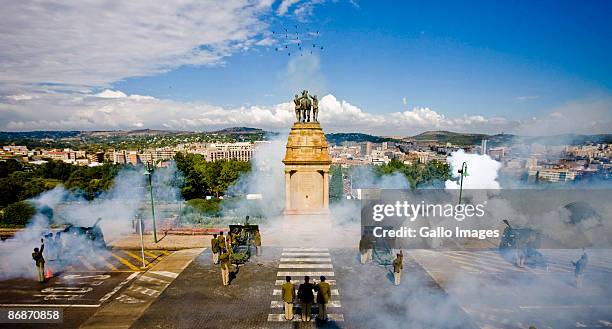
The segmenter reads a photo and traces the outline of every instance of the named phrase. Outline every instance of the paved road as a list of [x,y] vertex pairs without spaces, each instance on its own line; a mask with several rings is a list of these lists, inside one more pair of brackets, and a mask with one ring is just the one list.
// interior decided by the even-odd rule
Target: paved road
[[[6,308],[11,307],[55,307],[64,309],[64,323],[55,325],[48,324],[28,325],[2,324],[2,327],[13,328],[39,327],[44,328],[76,328],[84,321],[92,315],[103,305],[113,298],[143,271],[150,268],[172,253],[164,250],[146,251],[146,268],[142,269],[142,259],[136,259],[137,253],[129,250],[112,249],[105,257],[98,256],[86,258],[82,257],[60,265],[58,261],[47,261],[48,267],[54,272],[53,277],[44,283],[38,283],[32,278],[18,278],[0,281],[0,307]],[[2,266],[10,266],[9,263]]]
[[[279,328],[303,326],[300,322],[279,321],[279,316],[283,311],[280,305],[279,284],[287,273],[300,283],[305,274],[316,278],[323,273],[329,280],[334,291],[328,312],[334,315],[328,324],[314,323],[316,327],[329,328],[404,328],[408,322],[413,327],[469,328],[474,326],[462,309],[452,302],[419,265],[412,261],[407,261],[404,279],[399,287],[394,286],[388,268],[372,265],[359,266],[355,249],[300,248],[265,248],[263,256],[241,267],[229,287],[222,287],[219,266],[212,265],[210,252],[204,252],[170,285],[132,327],[141,328]],[[440,317],[440,311],[453,321]]]
[[428,272],[461,306],[481,328],[526,328],[533,325],[539,328],[593,328],[612,327],[612,287],[609,283],[612,278],[612,252],[608,250],[589,251],[590,258],[582,289],[576,288],[570,260],[576,260],[582,252],[578,250],[546,250],[542,252],[548,260],[548,270],[544,267],[532,268],[519,268],[505,260],[495,251],[446,251],[442,252],[421,250],[410,253]]

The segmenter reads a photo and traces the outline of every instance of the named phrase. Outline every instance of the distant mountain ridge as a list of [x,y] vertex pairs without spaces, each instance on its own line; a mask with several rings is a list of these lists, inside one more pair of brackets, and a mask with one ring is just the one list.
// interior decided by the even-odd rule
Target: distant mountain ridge
[[[518,143],[530,144],[537,143],[548,145],[578,145],[588,141],[599,143],[612,143],[612,134],[596,134],[590,135],[568,134],[562,134],[550,136],[521,136],[510,134],[496,134],[492,135],[477,133],[462,133],[447,131],[427,131],[420,134],[399,139],[356,132],[346,133],[329,133],[325,135],[329,143],[338,144],[345,142],[366,142],[381,143],[387,141],[414,141],[434,140],[440,143],[449,143],[462,146],[479,145],[483,139],[487,139],[490,146],[508,145]],[[16,132],[0,132],[0,141],[15,141],[31,139],[41,140],[46,139],[72,139],[113,136],[138,138],[138,137],[161,136],[190,135],[195,134],[210,134],[234,136],[239,135],[276,135],[277,133],[257,128],[247,127],[231,127],[218,130],[202,132],[169,130],[143,129],[134,130],[86,131],[38,131]]]

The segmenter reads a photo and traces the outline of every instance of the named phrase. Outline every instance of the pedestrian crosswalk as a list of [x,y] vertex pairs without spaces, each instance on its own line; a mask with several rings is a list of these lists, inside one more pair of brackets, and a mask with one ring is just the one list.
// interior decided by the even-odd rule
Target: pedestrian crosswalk
[[[304,282],[304,276],[308,276],[313,280],[319,281],[319,276],[326,276],[326,281],[332,287],[331,292],[332,298],[327,305],[329,321],[334,321],[339,322],[344,321],[344,316],[340,311],[341,307],[340,294],[337,284],[329,250],[325,248],[284,248],[282,252],[275,283],[275,287],[272,292],[273,299],[270,304],[271,311],[275,312],[268,315],[268,322],[281,322],[285,321],[283,310],[284,306],[282,299],[282,292],[280,288],[285,282],[284,277],[291,276],[291,282],[297,287]],[[301,321],[299,307],[299,302],[295,300],[294,307],[294,316],[292,321]],[[316,312],[318,308],[316,304],[312,306],[312,311]],[[310,320],[315,321],[315,313]]]

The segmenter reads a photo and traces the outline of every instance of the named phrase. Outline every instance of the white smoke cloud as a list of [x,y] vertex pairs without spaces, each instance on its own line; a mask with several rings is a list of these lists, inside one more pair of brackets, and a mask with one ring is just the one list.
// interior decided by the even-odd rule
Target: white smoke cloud
[[[150,227],[150,221],[148,184],[141,168],[125,168],[117,174],[110,189],[91,201],[83,199],[78,191],[68,191],[61,185],[30,200],[38,211],[25,229],[18,232],[15,237],[4,242],[0,242],[0,279],[15,277],[31,277],[34,272],[34,264],[30,254],[33,248],[39,246],[42,235],[52,230],[51,223],[62,228],[66,225],[73,225],[79,227],[91,227],[100,219],[99,226],[103,233],[106,243],[133,232],[133,221],[140,216],[144,219],[146,227]],[[55,271],[59,271],[72,260],[84,255],[92,264],[103,261],[104,257],[110,257],[107,250],[99,246],[91,245],[88,239],[83,236],[76,238],[67,233],[62,233],[64,241],[69,243],[69,248],[62,249],[63,258],[66,262],[53,261],[55,257],[52,251],[54,247],[47,241],[45,246],[47,265]],[[153,172],[152,182],[154,197],[157,203],[173,203],[182,202],[178,190],[182,177],[173,164],[166,168],[160,168]],[[157,219],[164,220],[164,212],[159,212]]]
[[446,189],[458,189],[460,176],[458,172],[461,169],[464,162],[466,163],[468,176],[464,176],[463,183],[463,188],[468,189],[500,189],[500,185],[497,180],[498,172],[501,167],[501,163],[491,158],[487,155],[471,154],[467,153],[463,150],[458,150],[450,155],[446,160],[450,165],[452,174],[454,179],[446,181]]

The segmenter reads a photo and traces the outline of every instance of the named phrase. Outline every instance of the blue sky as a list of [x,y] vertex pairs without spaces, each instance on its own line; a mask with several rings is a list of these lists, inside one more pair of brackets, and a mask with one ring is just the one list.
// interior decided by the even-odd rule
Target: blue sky
[[[467,2],[407,1],[243,0],[181,2],[168,0],[162,3],[124,3],[114,6],[104,2],[89,4],[10,4],[0,15],[0,117],[3,130],[57,129],[110,129],[153,128],[203,130],[235,125],[248,125],[277,130],[285,128],[292,122],[290,99],[304,87],[323,97],[321,120],[330,130],[406,134],[436,129],[488,132],[508,131],[519,133],[611,132],[612,105],[612,27],[608,19],[612,10],[611,1],[473,1]],[[286,44],[282,31],[295,32],[296,24],[303,45],[317,44],[312,55],[297,56],[295,43],[292,56],[275,49]],[[578,111],[582,121],[566,123]],[[320,33],[304,39],[307,31]]]
[[[466,3],[460,2],[446,2],[360,1],[357,7],[347,2],[327,3],[316,7],[306,23],[291,16],[265,18],[272,30],[281,31],[283,26],[293,29],[295,23],[302,34],[307,29],[321,31],[317,42],[325,46],[320,52],[320,70],[325,79],[325,93],[331,93],[373,113],[384,113],[414,106],[425,106],[453,115],[486,113],[521,118],[573,99],[610,91],[612,80],[611,48],[612,32],[609,21],[612,2],[503,2],[487,1]],[[158,76],[128,79],[114,84],[116,88],[127,92],[189,101],[201,100],[215,104],[232,106],[257,104],[272,105],[290,99],[294,92],[284,87],[283,74],[290,57],[274,51],[275,46],[241,52],[228,57],[223,67],[186,66]]]

